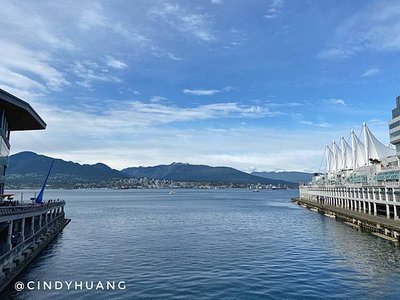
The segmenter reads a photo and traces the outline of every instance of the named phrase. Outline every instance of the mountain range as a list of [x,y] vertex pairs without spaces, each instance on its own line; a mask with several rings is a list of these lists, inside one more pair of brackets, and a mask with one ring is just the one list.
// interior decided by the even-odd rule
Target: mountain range
[[[118,179],[125,179],[130,176],[117,170],[111,168],[104,164],[100,163],[92,165],[84,164],[80,164],[60,159],[54,159],[54,163],[49,181],[49,183],[58,185],[61,184],[73,184],[79,182],[91,182],[106,181]],[[9,166],[6,171],[6,184],[17,185],[40,186],[43,182],[53,159],[53,158],[46,156],[37,154],[33,152],[22,152],[9,156]]]
[[173,163],[169,165],[162,165],[151,167],[134,167],[123,169],[122,172],[136,178],[144,177],[177,181],[211,182],[228,183],[266,184],[279,185],[286,185],[293,186],[294,184],[290,182],[265,178],[256,176],[228,167],[212,167],[205,165],[194,165],[182,163]]
[[[169,165],[162,165],[150,167],[132,167],[124,169],[121,171],[111,168],[103,163],[99,163],[91,165],[87,164],[81,164],[60,159],[54,159],[54,164],[49,181],[50,185],[57,187],[73,186],[80,183],[113,182],[111,181],[126,180],[134,178],[148,178],[164,180],[192,182],[226,183],[243,184],[257,184],[286,185],[290,187],[296,187],[298,183],[276,178],[270,178],[247,173],[228,167],[213,167],[205,165],[194,165],[182,163],[173,163]],[[33,152],[20,152],[9,157],[9,166],[6,172],[6,184],[11,187],[34,186],[40,186],[43,182],[53,159],[47,156],[37,154]]]

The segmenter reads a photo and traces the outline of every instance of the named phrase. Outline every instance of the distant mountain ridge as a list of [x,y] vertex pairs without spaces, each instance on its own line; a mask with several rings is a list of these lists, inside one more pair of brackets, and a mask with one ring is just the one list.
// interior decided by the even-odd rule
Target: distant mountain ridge
[[[49,180],[49,184],[67,184],[79,182],[94,182],[129,178],[129,176],[117,170],[113,169],[102,163],[98,163],[93,165],[85,164],[80,164],[73,162],[68,162],[61,159],[55,159],[53,168]],[[22,152],[9,156],[9,166],[6,171],[7,182],[17,184],[25,184],[23,183],[34,185],[42,184],[47,173],[53,158],[46,156],[37,154],[33,152]]]
[[[150,167],[135,167],[127,168],[121,171],[113,169],[103,163],[99,163],[91,165],[87,164],[81,164],[56,158],[54,164],[48,184],[54,187],[76,187],[83,183],[97,183],[101,182],[105,183],[144,177],[153,179],[188,182],[201,182],[219,184],[262,184],[279,186],[298,187],[296,183],[290,182],[283,180],[270,179],[252,175],[229,167],[213,167],[205,165],[193,165],[182,163],[173,163],[169,165],[162,165]],[[14,187],[24,187],[41,186],[53,159],[47,156],[37,154],[33,152],[20,152],[9,157],[9,166],[6,171],[6,185]]]
[[268,184],[275,185],[287,185],[291,187],[295,186],[295,183],[281,180],[270,179],[256,176],[228,167],[213,167],[205,165],[194,165],[183,163],[173,163],[169,165],[161,165],[150,167],[132,167],[124,169],[121,171],[133,177],[144,177],[177,181],[213,182],[228,183]]
[[313,177],[313,173],[300,172],[290,171],[283,171],[279,172],[274,171],[270,172],[253,172],[251,173],[252,175],[271,179],[277,180],[281,180],[298,183],[307,183],[311,181]]

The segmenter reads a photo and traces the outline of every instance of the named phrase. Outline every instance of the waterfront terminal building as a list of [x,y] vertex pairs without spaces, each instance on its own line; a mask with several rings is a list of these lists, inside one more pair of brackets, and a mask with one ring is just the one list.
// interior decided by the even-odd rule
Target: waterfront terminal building
[[[378,226],[378,230],[384,227],[382,218],[386,219],[391,232],[398,238],[400,234],[396,230],[400,229],[400,173],[400,96],[396,100],[396,107],[392,112],[392,119],[389,123],[390,142],[394,147],[387,146],[378,141],[364,122],[361,136],[357,136],[352,130],[348,141],[342,137],[339,143],[333,142],[325,148],[326,166],[325,174],[315,176],[311,182],[300,186],[300,198],[309,203],[316,203],[319,209],[327,209],[331,212],[347,214],[348,220],[360,222],[355,216],[363,218],[369,222],[369,226]],[[366,219],[366,215],[372,216]]]
[[0,291],[4,289],[53,238],[71,221],[65,218],[64,209],[65,201],[59,201],[43,203],[21,203],[12,199],[10,194],[4,194],[5,176],[8,165],[8,159],[10,151],[10,135],[12,131],[34,130],[45,129],[47,125],[28,103],[9,93],[0,89],[0,108],[1,144],[0,152],[1,156],[0,161],[0,208]]

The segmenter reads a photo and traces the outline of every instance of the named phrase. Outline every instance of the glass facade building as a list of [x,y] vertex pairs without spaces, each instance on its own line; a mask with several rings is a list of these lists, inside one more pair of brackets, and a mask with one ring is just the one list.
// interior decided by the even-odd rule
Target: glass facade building
[[400,96],[396,98],[396,106],[392,111],[392,119],[389,123],[390,142],[394,145],[396,146],[397,156],[400,157]]

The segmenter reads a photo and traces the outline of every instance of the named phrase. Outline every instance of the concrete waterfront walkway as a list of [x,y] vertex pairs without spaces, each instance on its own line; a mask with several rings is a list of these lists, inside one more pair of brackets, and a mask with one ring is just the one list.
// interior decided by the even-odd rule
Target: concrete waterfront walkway
[[326,212],[330,212],[336,214],[336,216],[340,216],[354,219],[372,224],[379,225],[387,229],[397,231],[395,232],[400,232],[400,220],[394,220],[383,217],[350,210],[339,207],[318,203],[318,202],[296,197],[297,198],[292,198],[292,202],[296,202],[302,204],[312,207],[314,207]]

